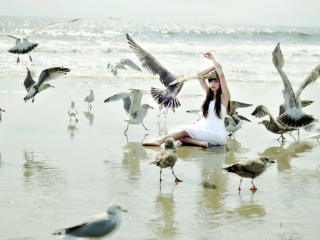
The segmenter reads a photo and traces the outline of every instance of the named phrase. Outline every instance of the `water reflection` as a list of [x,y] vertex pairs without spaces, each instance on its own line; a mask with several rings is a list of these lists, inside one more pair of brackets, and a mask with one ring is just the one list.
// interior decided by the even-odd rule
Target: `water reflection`
[[159,133],[158,131],[159,136],[163,136],[168,134],[168,130],[166,124],[168,123],[164,121],[162,122],[158,122],[157,124],[159,128]]
[[227,154],[226,153],[225,163],[226,165],[230,165],[235,163],[235,159],[237,159],[237,154],[241,153],[246,153],[250,151],[250,149],[245,148],[241,147],[241,143],[236,140],[237,139],[231,138],[227,138],[226,144],[226,148]]
[[145,134],[141,140],[142,141],[136,142],[130,142],[128,136],[124,134],[127,140],[127,144],[122,147],[123,149],[122,166],[128,171],[129,179],[133,180],[137,180],[139,179],[140,171],[140,160],[144,160],[148,159],[148,155],[145,149],[142,145],[142,143],[148,134]]
[[177,230],[175,226],[177,226],[177,221],[176,223],[175,218],[176,204],[175,204],[173,192],[169,193],[165,193],[165,194],[160,191],[158,195],[155,200],[156,205],[155,208],[155,212],[156,218],[151,220],[152,229],[155,229],[157,235],[157,239],[174,239],[177,234]]
[[85,117],[89,120],[89,123],[91,127],[93,125],[94,115],[94,114],[90,112],[90,110],[86,111],[83,112]]
[[74,122],[74,124],[71,124],[71,120],[68,127],[68,131],[70,135],[71,140],[73,140],[76,132],[78,131],[78,129],[76,125],[77,125],[77,122]]
[[261,220],[266,214],[266,212],[264,206],[255,202],[253,198],[253,194],[252,194],[249,200],[243,200],[240,194],[240,206],[237,207],[232,211],[237,214],[242,218],[253,218],[257,217]]
[[32,150],[25,149],[23,152],[23,157],[26,161],[23,166],[23,170],[24,184],[26,189],[30,190],[34,190],[37,192],[41,192],[41,194],[56,194],[65,188],[61,188],[60,185],[65,185],[65,176],[57,169],[51,167],[48,163],[49,159],[43,156],[43,154],[39,152],[35,152]]
[[282,143],[281,142],[279,146],[273,146],[266,149],[262,153],[258,153],[259,156],[265,156],[269,158],[271,160],[273,160],[277,162],[278,171],[282,171],[286,170],[291,169],[291,167],[290,162],[292,158],[296,158],[300,156],[297,154],[300,154],[305,152],[309,152],[316,146],[311,143],[305,142],[292,142],[286,149],[285,147],[286,143]]

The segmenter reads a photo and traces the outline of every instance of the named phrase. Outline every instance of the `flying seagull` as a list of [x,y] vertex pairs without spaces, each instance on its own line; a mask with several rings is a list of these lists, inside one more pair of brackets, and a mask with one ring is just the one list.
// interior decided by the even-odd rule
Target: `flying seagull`
[[292,127],[300,127],[305,126],[309,124],[315,120],[312,115],[308,115],[302,112],[302,105],[300,99],[300,95],[303,89],[308,85],[316,81],[320,74],[320,65],[314,68],[311,72],[301,84],[298,90],[295,94],[288,78],[283,70],[284,63],[284,59],[280,48],[280,44],[279,42],[273,52],[273,58],[272,60],[282,79],[284,86],[284,90],[282,91],[285,103],[285,112],[276,119],[283,124]]
[[240,191],[241,189],[241,184],[243,177],[248,178],[252,178],[252,188],[249,190],[256,191],[257,189],[253,183],[254,178],[255,178],[261,174],[266,170],[267,164],[269,162],[274,163],[274,161],[270,161],[269,159],[265,157],[261,157],[261,158],[252,159],[248,159],[240,161],[228,167],[222,169],[227,171],[228,172],[234,173],[241,177],[241,178],[238,190]]
[[90,238],[97,238],[108,237],[112,235],[117,231],[122,222],[121,212],[128,212],[119,206],[115,204],[111,204],[108,208],[106,213],[101,214],[93,217],[89,220],[79,225],[72,227],[56,231],[53,235],[67,235],[77,237]]
[[91,102],[93,102],[95,98],[94,97],[93,90],[90,90],[90,94],[83,100],[88,103],[88,108],[91,109],[92,107]]
[[160,167],[160,183],[162,180],[161,176],[162,172],[162,168],[165,168],[170,167],[172,170],[172,172],[175,177],[175,182],[182,182],[182,181],[178,179],[174,173],[173,168],[176,162],[178,157],[177,154],[177,150],[173,138],[167,138],[165,142],[165,145],[163,149],[160,149],[156,157],[156,160],[150,163],[151,164],[155,164]]
[[121,59],[119,64],[120,64],[125,67],[126,66],[130,67],[132,69],[137,71],[141,71],[142,72],[140,68],[130,59],[126,58],[127,59]]
[[24,85],[28,93],[25,97],[24,100],[25,102],[30,99],[35,97],[36,94],[42,91],[51,86],[46,85],[46,82],[60,77],[61,76],[67,74],[70,70],[71,69],[60,67],[53,67],[55,68],[51,68],[43,70],[40,75],[37,83],[33,80],[30,72],[28,68],[28,73],[27,77],[24,82]]
[[181,106],[181,105],[177,97],[184,83],[178,83],[173,85],[169,85],[176,79],[184,76],[174,75],[169,71],[154,57],[149,53],[142,48],[136,43],[133,40],[127,33],[126,35],[128,44],[138,58],[144,68],[145,68],[149,71],[154,75],[159,75],[160,81],[165,87],[164,89],[155,88],[151,87],[151,94],[154,99],[159,105],[163,103],[164,107],[175,108]]
[[108,63],[107,66],[108,71],[110,71],[113,75],[117,77],[118,74],[117,69],[115,66],[110,63]]
[[146,91],[137,89],[129,89],[132,90],[130,93],[125,92],[123,93],[116,94],[106,99],[104,102],[109,102],[116,101],[122,99],[124,103],[124,108],[129,115],[129,119],[124,121],[128,122],[127,129],[123,132],[127,133],[129,126],[129,124],[142,124],[145,129],[145,130],[149,130],[144,126],[143,121],[147,114],[149,108],[153,108],[153,107],[147,104],[142,104],[141,106],[141,101],[144,93],[145,94],[150,94]]
[[279,141],[280,137],[283,143],[285,138],[283,135],[284,133],[291,132],[295,130],[298,130],[298,128],[292,127],[287,126],[280,123],[273,117],[268,108],[263,105],[260,105],[256,107],[256,109],[252,112],[251,116],[252,115],[259,118],[269,115],[269,122],[268,120],[264,120],[261,122],[259,122],[259,124],[263,124],[266,128],[269,131],[276,134],[280,134],[280,136],[277,140]]
[[[23,37],[16,36],[12,34],[6,32],[0,31],[0,34],[3,34],[16,40],[16,45],[7,51],[11,52],[9,53],[20,54],[25,54],[30,52],[39,45],[36,43],[29,42],[29,40],[28,39],[30,35],[47,27],[51,27],[52,26],[61,24],[74,22],[80,19],[72,19],[74,20],[69,20],[65,21],[55,22],[44,25],[38,28],[33,30],[25,36]],[[20,61],[19,56],[18,54],[17,63],[21,62]],[[30,61],[32,61],[31,55],[29,54]]]
[[70,122],[71,120],[72,115],[76,120],[76,122],[78,122],[78,118],[77,120],[76,116],[78,113],[78,111],[75,107],[75,105],[73,101],[71,102],[71,106],[68,111],[68,115],[70,116]]

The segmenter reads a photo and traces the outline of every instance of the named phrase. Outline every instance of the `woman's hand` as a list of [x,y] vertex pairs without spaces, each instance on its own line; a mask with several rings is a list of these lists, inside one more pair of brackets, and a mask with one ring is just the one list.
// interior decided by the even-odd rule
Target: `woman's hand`
[[208,52],[204,54],[204,58],[205,57],[212,60],[214,59],[213,55],[209,52]]

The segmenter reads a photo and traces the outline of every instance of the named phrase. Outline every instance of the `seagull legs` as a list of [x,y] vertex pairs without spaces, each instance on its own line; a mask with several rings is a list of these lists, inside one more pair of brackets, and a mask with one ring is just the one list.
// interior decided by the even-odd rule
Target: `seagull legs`
[[129,123],[128,124],[126,130],[123,132],[126,133],[128,131]]
[[141,123],[145,129],[146,130],[148,130],[144,125],[142,121]]
[[284,142],[285,137],[283,135],[282,133],[278,139],[275,139],[279,141],[280,137],[281,139],[282,137],[281,142]]
[[241,187],[240,189],[242,181],[243,178],[241,178],[240,183],[238,189],[240,191],[241,191]]
[[160,168],[160,184],[162,180],[161,176],[162,174],[162,168]]
[[252,177],[252,183],[253,187],[251,188],[249,189],[253,191],[259,190],[254,186],[253,179]]
[[29,58],[32,63],[32,58],[30,54],[29,53]]
[[17,63],[21,62],[20,61],[19,55],[18,54]]
[[172,167],[172,172],[175,177],[175,182],[182,182],[182,180],[178,179],[175,174],[173,170],[173,169]]

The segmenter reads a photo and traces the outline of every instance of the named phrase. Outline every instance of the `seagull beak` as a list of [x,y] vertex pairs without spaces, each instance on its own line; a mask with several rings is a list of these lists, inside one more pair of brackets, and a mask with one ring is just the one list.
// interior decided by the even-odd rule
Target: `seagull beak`
[[126,212],[128,211],[124,209],[120,209],[122,210],[121,211]]
[[275,161],[270,161],[271,163],[275,163]]

